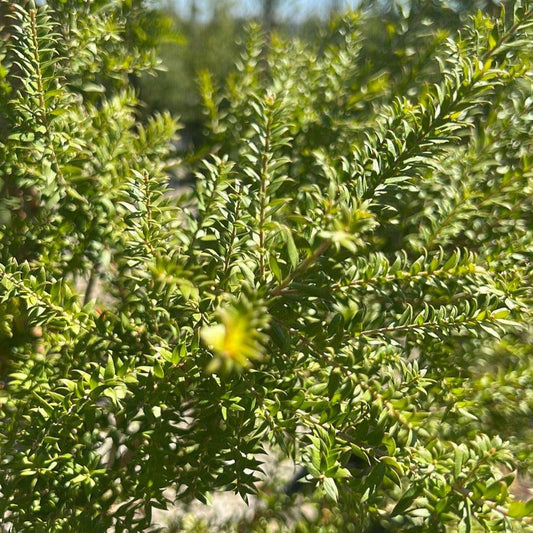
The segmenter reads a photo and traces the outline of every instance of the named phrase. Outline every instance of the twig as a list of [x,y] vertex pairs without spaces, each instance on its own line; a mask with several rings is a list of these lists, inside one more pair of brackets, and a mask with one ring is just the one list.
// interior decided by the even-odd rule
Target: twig
[[278,286],[272,291],[271,296],[274,297],[279,296],[282,292],[300,273],[304,271],[322,255],[331,245],[331,241],[324,241],[315,251],[313,254],[308,257],[298,265],[295,268],[292,273],[282,280]]

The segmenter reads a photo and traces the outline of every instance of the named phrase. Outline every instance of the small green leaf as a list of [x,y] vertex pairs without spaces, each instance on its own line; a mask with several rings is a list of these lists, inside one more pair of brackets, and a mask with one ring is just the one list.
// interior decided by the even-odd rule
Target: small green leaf
[[278,282],[281,282],[282,278],[281,270],[277,261],[276,258],[272,252],[269,256],[269,265],[272,272],[276,278]]
[[533,499],[526,502],[518,500],[513,500],[510,504],[508,508],[508,516],[515,518],[522,518],[530,516],[533,516]]
[[294,242],[291,231],[286,231],[287,246],[287,250],[290,262],[293,268],[297,266],[299,258],[298,251]]
[[325,478],[322,484],[323,489],[326,495],[334,501],[336,502],[338,500],[339,492],[338,494],[338,489],[334,479],[333,479],[329,477]]
[[106,366],[104,372],[104,378],[105,380],[112,379],[115,377],[116,373],[114,361],[112,356],[110,354],[108,357]]
[[164,371],[162,366],[157,360],[154,364],[153,369],[154,374],[156,377],[161,379],[164,378]]

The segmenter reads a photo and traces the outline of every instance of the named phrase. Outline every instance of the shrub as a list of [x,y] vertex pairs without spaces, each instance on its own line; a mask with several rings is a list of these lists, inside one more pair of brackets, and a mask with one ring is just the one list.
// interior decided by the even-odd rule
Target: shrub
[[[365,20],[355,13],[336,20],[318,48],[273,37],[269,43],[252,27],[239,69],[220,93],[205,75],[202,82],[214,153],[200,165],[194,190],[181,196],[167,194],[168,147],[176,126],[169,116],[156,116],[144,125],[136,119],[137,101],[127,82],[133,73],[156,65],[149,48],[129,37],[143,11],[129,11],[131,3],[71,1],[31,7],[22,2],[10,5],[0,53],[2,219],[0,253],[1,344],[4,382],[0,408],[1,514],[9,531],[142,531],[150,528],[153,508],[165,508],[174,501],[205,500],[208,491],[231,490],[245,497],[256,493],[265,445],[307,466],[320,514],[290,523],[279,499],[242,529],[266,532],[269,520],[299,531],[360,531],[375,523],[389,531],[518,531],[531,525],[532,504],[512,497],[509,487],[517,467],[531,473],[531,424],[532,192],[531,3],[524,2],[495,20],[477,15],[459,36],[440,37],[432,55],[414,54],[393,77],[360,58]],[[396,92],[409,79],[409,95]]]

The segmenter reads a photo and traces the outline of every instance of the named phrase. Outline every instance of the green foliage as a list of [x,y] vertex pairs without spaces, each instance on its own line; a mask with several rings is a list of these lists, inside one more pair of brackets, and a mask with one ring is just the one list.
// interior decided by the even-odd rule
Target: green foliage
[[[396,76],[363,62],[365,17],[354,13],[334,20],[318,47],[251,29],[238,69],[221,92],[203,75],[202,96],[209,115],[211,143],[218,151],[198,165],[194,190],[177,196],[166,187],[175,122],[165,114],[140,123],[136,96],[127,83],[132,75],[156,65],[149,43],[127,30],[144,17],[140,4],[105,2],[51,2],[40,8],[11,3],[0,51],[0,182],[0,341],[3,387],[0,398],[0,511],[9,531],[145,531],[151,526],[153,510],[196,499],[207,501],[209,491],[232,491],[246,498],[258,492],[265,447],[306,465],[315,514],[289,513],[289,498],[272,498],[263,484],[264,505],[253,517],[223,528],[266,532],[276,522],[289,531],[362,531],[375,523],[390,531],[527,531],[533,516],[532,503],[514,498],[510,487],[515,469],[531,475],[532,367],[532,98],[533,6],[528,1],[493,19],[477,14],[457,37],[433,35],[434,49],[407,57]],[[427,84],[412,76],[414,70],[428,73]]]
[[158,50],[163,62],[163,71],[156,76],[143,75],[139,81],[140,95],[150,110],[168,110],[177,115],[187,128],[187,133],[190,138],[183,141],[193,141],[198,144],[203,134],[202,128],[203,116],[202,103],[198,89],[198,78],[208,71],[221,83],[231,70],[238,51],[236,36],[242,34],[243,22],[231,16],[229,0],[218,0],[211,2],[204,2],[200,21],[193,12],[189,19],[172,11],[169,3],[167,18],[178,37],[172,40],[166,39],[162,42]]

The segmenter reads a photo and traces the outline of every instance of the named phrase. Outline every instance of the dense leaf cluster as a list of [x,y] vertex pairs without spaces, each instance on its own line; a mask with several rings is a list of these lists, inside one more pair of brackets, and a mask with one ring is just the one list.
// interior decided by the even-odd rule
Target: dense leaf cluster
[[414,54],[393,77],[359,57],[365,45],[364,19],[356,12],[334,20],[317,48],[250,29],[238,70],[219,91],[205,74],[201,84],[210,126],[211,154],[198,166],[194,189],[177,195],[166,186],[176,123],[166,114],[140,123],[130,75],[157,65],[149,44],[139,38],[144,13],[136,2],[68,1],[33,7],[22,1],[3,5],[0,50],[0,343],[3,387],[0,398],[0,511],[8,531],[143,531],[151,527],[153,510],[179,501],[204,500],[210,491],[232,490],[245,498],[259,490],[264,447],[306,465],[319,513],[292,518],[282,499],[269,500],[240,530],[267,531],[272,522],[300,531],[360,531],[374,523],[390,531],[519,531],[531,527],[532,504],[512,497],[513,470],[531,472],[533,252],[532,94],[533,5],[524,1],[494,20],[478,14],[459,35],[434,37],[431,54]]

